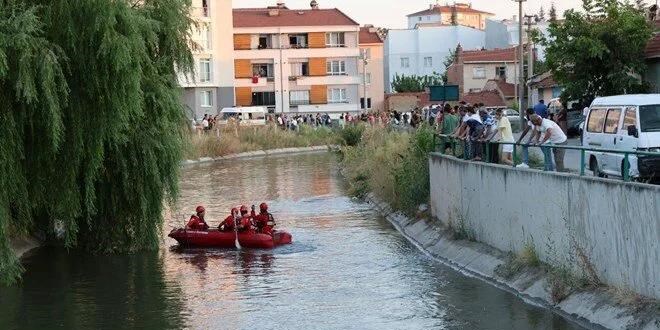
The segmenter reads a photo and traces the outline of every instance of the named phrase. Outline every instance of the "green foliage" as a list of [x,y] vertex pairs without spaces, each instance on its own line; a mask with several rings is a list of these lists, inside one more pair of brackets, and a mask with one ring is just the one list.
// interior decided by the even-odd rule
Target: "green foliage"
[[0,3],[0,115],[3,128],[0,132],[0,221],[0,280],[6,284],[17,280],[20,269],[8,246],[8,236],[39,232],[54,238],[53,228],[58,224],[64,228],[63,243],[68,247],[80,247],[96,252],[121,252],[156,248],[161,233],[163,201],[173,199],[177,193],[178,168],[182,150],[184,121],[175,68],[185,72],[192,71],[193,61],[189,46],[191,21],[189,0],[146,0],[138,2],[103,0],[38,1],[8,0]]
[[455,26],[458,25],[458,15],[456,5],[455,3],[452,7],[450,19],[450,24]]
[[365,125],[348,125],[340,131],[340,135],[342,142],[343,140],[343,145],[348,146],[357,146],[360,142],[362,138],[363,134],[365,130]]
[[455,49],[450,49],[448,54],[445,58],[443,62],[444,68],[445,66],[445,71],[441,76],[442,84],[445,85],[448,83],[448,70],[451,65],[456,61],[457,55],[457,50]]
[[394,78],[392,83],[392,87],[397,93],[416,92],[423,92],[428,87],[434,85],[443,85],[443,77],[438,74],[434,72],[433,75],[426,75],[422,76],[414,75],[409,76],[396,74]]
[[549,21],[552,22],[556,22],[557,20],[557,13],[556,8],[554,2],[550,4],[552,5],[551,6],[549,12]]
[[547,46],[546,55],[547,66],[553,72],[555,80],[564,87],[561,99],[572,100],[581,100],[584,104],[589,103],[594,97],[647,91],[647,87],[639,78],[646,69],[644,61],[644,49],[653,32],[642,14],[631,5],[620,3],[614,0],[583,0],[584,13],[572,9],[566,12],[563,24],[551,23],[549,30],[550,37],[542,42]]
[[387,202],[394,208],[413,215],[420,204],[428,203],[430,191],[429,180],[428,153],[433,151],[433,130],[427,126],[423,126],[413,133],[391,131],[387,131],[381,128],[368,128],[364,133],[362,139],[358,145],[341,149],[344,156],[342,164],[344,172],[351,184],[353,196],[361,197],[370,192]]

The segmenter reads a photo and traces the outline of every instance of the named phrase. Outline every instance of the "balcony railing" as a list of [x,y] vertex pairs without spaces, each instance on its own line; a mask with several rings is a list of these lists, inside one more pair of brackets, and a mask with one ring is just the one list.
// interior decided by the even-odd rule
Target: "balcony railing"
[[290,100],[290,105],[293,106],[308,105],[310,104],[310,100]]

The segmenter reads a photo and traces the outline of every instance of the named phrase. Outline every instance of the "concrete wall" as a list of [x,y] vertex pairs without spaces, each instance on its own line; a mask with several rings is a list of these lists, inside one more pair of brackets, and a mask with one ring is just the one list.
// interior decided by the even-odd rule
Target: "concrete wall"
[[432,214],[444,223],[464,221],[468,228],[474,232],[477,240],[502,250],[520,252],[527,242],[533,242],[536,251],[542,260],[551,264],[571,266],[576,272],[582,270],[578,250],[583,251],[601,280],[607,284],[632,290],[649,297],[660,298],[660,187],[593,178],[583,178],[570,174],[547,173],[531,170],[515,170],[502,166],[467,162],[446,156],[434,154],[430,158],[431,202]]

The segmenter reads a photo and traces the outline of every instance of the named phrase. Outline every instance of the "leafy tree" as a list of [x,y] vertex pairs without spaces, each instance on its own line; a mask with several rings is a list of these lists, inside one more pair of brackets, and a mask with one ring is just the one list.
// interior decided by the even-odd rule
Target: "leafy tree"
[[73,0],[63,1],[41,0],[1,0],[0,5],[0,121],[3,127],[0,131],[0,263],[0,282],[12,283],[18,279],[21,269],[9,246],[8,237],[40,232],[47,237],[58,239],[53,228],[62,227],[61,241],[68,247],[79,247],[95,252],[128,252],[157,247],[161,233],[163,202],[176,198],[179,164],[184,141],[184,121],[176,70],[189,73],[194,66],[190,47],[190,0]]
[[546,19],[545,15],[545,10],[543,6],[541,6],[538,14],[538,17],[540,21],[545,21]]
[[397,93],[416,92],[423,92],[427,87],[435,85],[443,85],[442,77],[438,74],[434,72],[433,75],[427,75],[423,76],[413,75],[409,76],[396,74],[394,78],[392,83],[392,87]]
[[645,13],[647,9],[648,5],[647,5],[645,0],[635,0],[635,6],[640,12],[644,12]]
[[455,3],[452,7],[450,19],[450,24],[454,26],[458,25],[458,15],[456,6]]
[[[597,96],[603,96],[637,92],[644,92],[647,88],[639,78],[646,68],[644,61],[644,49],[653,32],[645,19],[633,6],[604,0],[598,0],[593,3],[592,12],[583,13],[573,10],[566,11],[565,20],[562,24],[552,23],[549,29],[549,37],[543,40],[546,50],[546,60],[548,68],[553,72],[555,80],[565,88],[562,94],[564,100],[581,100],[587,103]],[[605,10],[603,15],[594,15],[601,10]]]
[[557,20],[557,15],[556,8],[554,2],[551,5],[549,12],[549,21],[552,22],[556,22]]
[[449,53],[446,57],[443,62],[444,68],[445,66],[445,71],[441,76],[442,84],[445,85],[448,83],[448,70],[451,65],[456,61],[457,55],[457,50],[455,49],[451,50],[450,48]]

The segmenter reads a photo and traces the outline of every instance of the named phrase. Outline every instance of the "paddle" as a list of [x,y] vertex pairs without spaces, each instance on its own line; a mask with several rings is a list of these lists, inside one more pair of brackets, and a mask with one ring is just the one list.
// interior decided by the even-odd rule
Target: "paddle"
[[234,223],[235,241],[235,247],[240,250],[241,248],[241,246],[238,239],[238,225],[236,217],[234,217]]

